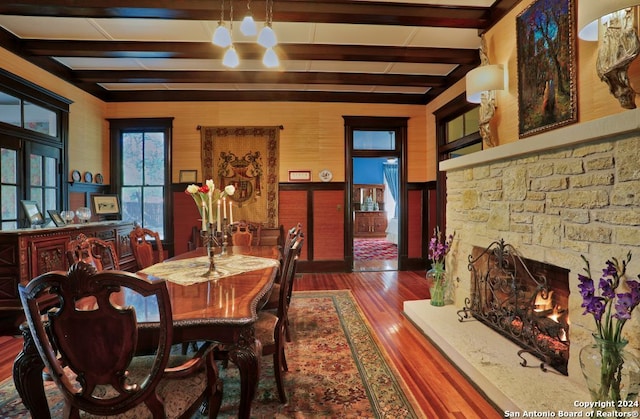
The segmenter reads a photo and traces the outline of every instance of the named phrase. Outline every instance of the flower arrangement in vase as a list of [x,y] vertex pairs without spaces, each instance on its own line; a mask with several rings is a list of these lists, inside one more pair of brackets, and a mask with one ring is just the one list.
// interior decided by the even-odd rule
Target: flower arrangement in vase
[[[208,271],[202,276],[209,277],[214,276],[216,272],[213,249],[214,244],[217,244],[216,237],[216,232],[223,233],[221,214],[221,206],[223,206],[224,218],[226,224],[227,219],[226,201],[226,197],[235,194],[235,187],[232,185],[227,185],[222,191],[216,188],[212,179],[208,179],[203,185],[199,186],[192,184],[186,187],[185,193],[191,196],[196,204],[200,213],[202,222],[201,235],[203,242],[207,249],[207,255],[209,259],[209,266]],[[233,209],[232,202],[229,200],[229,222],[233,223]],[[224,239],[223,254],[226,246],[226,235],[223,234]],[[214,222],[217,224],[214,229]]]
[[[185,192],[193,198],[200,212],[202,223],[202,231],[207,231],[215,222],[218,231],[221,231],[221,218],[220,209],[222,204],[225,216],[226,214],[226,196],[235,194],[235,187],[232,185],[227,185],[222,191],[216,188],[212,179],[208,179],[204,184],[200,186],[193,184],[187,186]],[[232,204],[229,200],[229,210],[230,220],[232,220]]]
[[607,261],[597,285],[592,278],[589,260],[582,256],[586,264],[585,271],[587,275],[578,275],[580,292],[583,299],[584,315],[591,314],[595,320],[596,330],[593,334],[595,342],[582,348],[579,355],[581,368],[593,401],[598,403],[597,407],[606,410],[623,410],[630,407],[636,410],[640,407],[638,396],[640,389],[640,361],[630,352],[624,349],[628,342],[623,336],[622,331],[627,321],[631,319],[633,310],[640,304],[640,281],[626,279],[626,269],[631,259],[630,251],[624,260],[619,261],[615,257]]
[[439,227],[435,227],[434,233],[429,242],[428,253],[428,257],[431,262],[431,268],[427,272],[427,279],[429,283],[431,298],[431,304],[435,306],[441,306],[445,305],[445,295],[448,289],[449,284],[445,270],[445,257],[449,252],[455,236],[455,232],[447,237],[444,241]]

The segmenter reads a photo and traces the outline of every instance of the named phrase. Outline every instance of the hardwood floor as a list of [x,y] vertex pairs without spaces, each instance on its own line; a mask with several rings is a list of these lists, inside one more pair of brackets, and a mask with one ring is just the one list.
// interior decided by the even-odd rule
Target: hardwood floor
[[[424,272],[407,272],[387,271],[385,272],[372,272],[317,274],[305,274],[296,280],[293,290],[323,290],[350,289],[364,314],[374,330],[376,337],[388,355],[388,359],[407,384],[407,391],[421,408],[427,418],[475,418],[490,419],[503,417],[447,360],[417,329],[402,313],[404,300],[427,299],[428,292],[424,279]],[[21,347],[21,339],[17,338],[0,337],[0,380],[11,376],[13,360]]]

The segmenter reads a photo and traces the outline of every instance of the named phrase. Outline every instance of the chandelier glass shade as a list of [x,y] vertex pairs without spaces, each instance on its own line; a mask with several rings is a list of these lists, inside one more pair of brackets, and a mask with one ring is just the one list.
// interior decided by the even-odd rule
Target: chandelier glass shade
[[224,55],[223,60],[222,62],[224,66],[231,68],[236,68],[239,64],[239,57],[235,48],[232,44],[226,51]]
[[278,56],[277,55],[273,49],[274,48],[267,48],[264,55],[263,60],[263,65],[265,65],[265,67],[272,68],[277,67],[280,65]]
[[255,22],[253,18],[249,13],[248,15],[246,15],[241,23],[240,29],[242,34],[246,36],[253,36],[257,34],[257,27]]
[[258,36],[257,43],[262,46],[266,48],[271,48],[277,45],[277,39],[275,33],[271,27],[270,23],[266,23],[264,27],[260,32]]
[[231,35],[229,30],[228,30],[222,21],[218,26],[214,32],[213,39],[213,44],[224,48],[231,45]]

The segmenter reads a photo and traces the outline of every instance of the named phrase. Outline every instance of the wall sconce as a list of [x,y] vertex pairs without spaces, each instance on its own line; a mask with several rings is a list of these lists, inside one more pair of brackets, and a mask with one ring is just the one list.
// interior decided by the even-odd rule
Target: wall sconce
[[578,3],[578,37],[583,40],[588,41],[598,41],[598,31],[599,19],[608,15],[614,12],[640,4],[637,0],[618,0],[614,1],[592,0],[580,0]]
[[504,90],[505,84],[505,74],[503,65],[496,64],[492,65],[488,64],[489,65],[483,65],[472,70],[466,74],[466,97],[468,102],[475,103],[481,103],[481,96],[483,92],[486,92],[498,90]]
[[488,59],[486,42],[484,34],[481,37],[481,46],[480,51],[481,66],[469,71],[466,75],[466,97],[468,102],[473,103],[480,103],[479,112],[479,131],[484,143],[487,147],[492,147],[496,145],[493,140],[490,127],[490,122],[495,113],[496,107],[496,103],[495,90],[504,90],[507,85],[507,73],[504,69],[503,65],[494,64],[490,64]]
[[578,38],[588,41],[598,41],[600,29],[602,28],[602,35],[601,42],[598,48],[598,55],[596,63],[596,71],[601,80],[607,84],[612,95],[617,98],[622,107],[628,109],[636,109],[635,100],[636,92],[631,88],[628,76],[628,67],[640,53],[640,40],[635,29],[636,19],[633,7],[640,4],[640,0],[616,0],[612,1],[592,0],[581,0],[578,4]]

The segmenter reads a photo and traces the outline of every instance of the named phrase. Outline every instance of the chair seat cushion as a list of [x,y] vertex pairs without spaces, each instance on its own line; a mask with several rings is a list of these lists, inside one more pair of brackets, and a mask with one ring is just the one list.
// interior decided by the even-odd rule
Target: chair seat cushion
[[[206,370],[203,366],[200,370],[183,378],[162,378],[156,390],[161,400],[163,400],[167,419],[180,417],[204,393],[207,383]],[[134,383],[141,377],[145,377],[153,362],[153,356],[141,356],[133,359],[129,369],[129,375]],[[133,409],[121,414],[113,416],[107,418],[150,418],[151,414],[143,402]],[[168,367],[180,365],[190,359],[190,356],[170,356]],[[96,397],[107,397],[115,391],[110,387],[102,386],[93,391]],[[102,416],[91,415],[85,412],[80,412],[81,418],[97,418]]]
[[258,313],[258,318],[255,324],[255,334],[256,338],[260,341],[263,347],[271,345],[275,345],[275,341],[274,332],[276,324],[278,320],[277,316],[271,312],[267,311],[262,311]]

